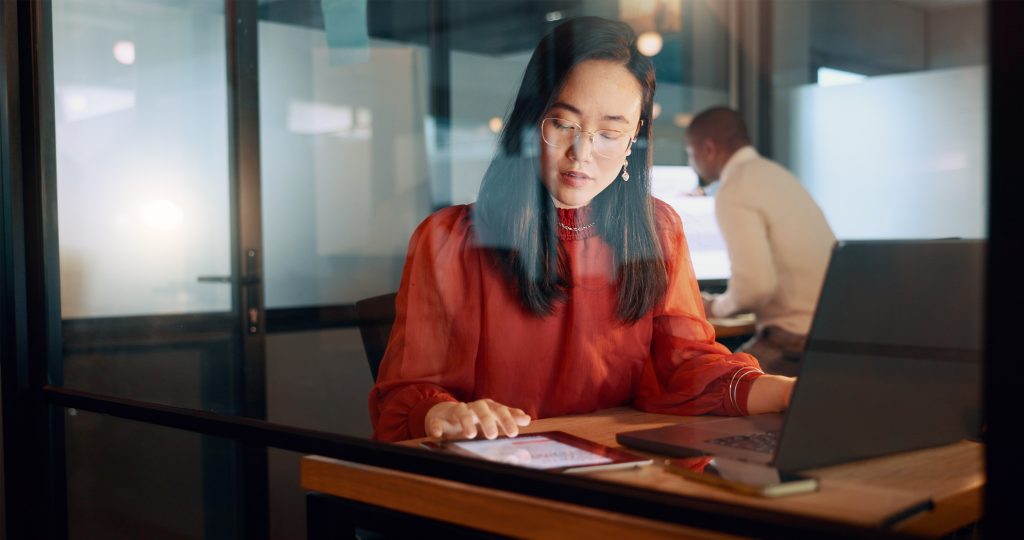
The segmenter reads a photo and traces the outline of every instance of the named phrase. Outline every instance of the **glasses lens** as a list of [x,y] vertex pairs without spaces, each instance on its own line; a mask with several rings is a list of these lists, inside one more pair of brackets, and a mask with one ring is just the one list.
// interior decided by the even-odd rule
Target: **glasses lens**
[[[556,118],[547,118],[542,121],[541,128],[541,134],[545,143],[556,148],[565,148],[573,144],[577,139],[577,134],[582,133],[582,128],[575,123]],[[583,132],[583,136],[588,137],[592,144],[592,151],[603,157],[618,157],[626,152],[629,142],[629,137],[623,132],[611,130],[601,130],[593,133]]]
[[556,118],[548,118],[542,121],[542,137],[546,143],[554,147],[563,148],[572,144],[579,129],[575,124]]
[[625,133],[616,131],[599,131],[593,135],[593,144],[594,152],[605,157],[617,157],[625,152],[629,139]]

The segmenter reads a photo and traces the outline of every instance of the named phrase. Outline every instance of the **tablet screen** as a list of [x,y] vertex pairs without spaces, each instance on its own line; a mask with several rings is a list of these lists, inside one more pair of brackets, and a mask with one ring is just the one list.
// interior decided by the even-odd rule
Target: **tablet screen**
[[492,440],[480,440],[460,441],[451,443],[463,450],[488,460],[517,465],[538,469],[550,469],[604,464],[613,462],[610,458],[563,443],[544,436],[526,435],[517,437]]
[[653,462],[650,458],[635,455],[618,448],[609,447],[562,431],[543,431],[512,437],[502,437],[491,440],[482,439],[464,440],[424,441],[419,444],[428,448],[495,462],[554,472],[575,473],[641,466]]

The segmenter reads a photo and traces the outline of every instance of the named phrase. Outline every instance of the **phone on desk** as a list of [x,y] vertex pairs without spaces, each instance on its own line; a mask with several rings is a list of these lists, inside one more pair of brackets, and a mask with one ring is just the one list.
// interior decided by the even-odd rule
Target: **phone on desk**
[[703,456],[691,458],[668,459],[665,464],[666,470],[689,479],[705,483],[747,495],[771,498],[818,491],[818,480],[812,477],[784,471],[765,465],[720,457]]

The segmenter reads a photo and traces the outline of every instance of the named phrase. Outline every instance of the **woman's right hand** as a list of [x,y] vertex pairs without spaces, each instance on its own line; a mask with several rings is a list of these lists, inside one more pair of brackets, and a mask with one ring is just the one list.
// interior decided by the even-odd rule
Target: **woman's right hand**
[[434,405],[425,416],[425,430],[428,436],[436,438],[475,438],[479,429],[487,439],[493,439],[502,434],[512,437],[518,435],[519,427],[527,426],[532,418],[520,409],[512,408],[489,399],[482,399],[471,402],[444,402]]

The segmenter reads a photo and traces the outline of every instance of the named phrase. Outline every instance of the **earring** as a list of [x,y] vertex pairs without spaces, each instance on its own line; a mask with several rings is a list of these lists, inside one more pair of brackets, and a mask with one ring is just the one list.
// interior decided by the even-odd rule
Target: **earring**
[[[630,176],[627,170],[628,168],[628,160],[624,160],[623,171],[621,176],[624,182],[628,182]],[[627,158],[631,153],[631,149],[629,149],[626,154]]]

